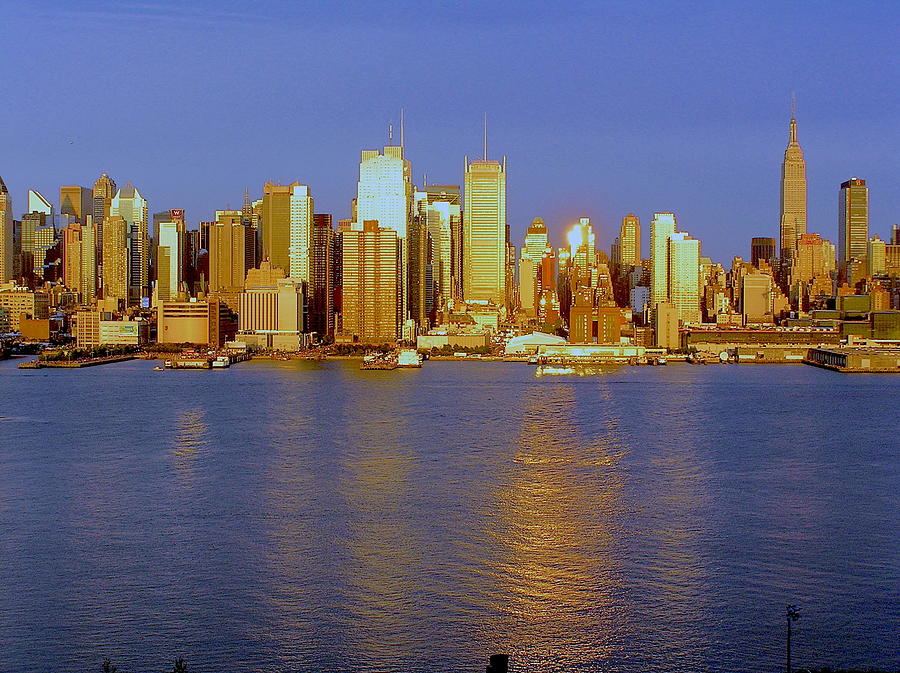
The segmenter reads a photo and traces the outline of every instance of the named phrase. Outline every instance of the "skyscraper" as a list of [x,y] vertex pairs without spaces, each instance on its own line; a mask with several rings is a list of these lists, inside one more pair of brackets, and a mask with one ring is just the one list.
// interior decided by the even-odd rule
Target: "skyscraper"
[[119,215],[109,215],[104,219],[103,254],[102,276],[103,282],[103,297],[127,300],[129,295],[129,225],[125,218]]
[[[751,264],[759,269],[761,260],[772,266],[777,256],[777,244],[776,239],[768,237],[753,237],[751,240]],[[806,233],[798,235],[798,241]],[[794,249],[798,249],[799,243]]]
[[[128,281],[129,289],[128,298],[131,303],[140,303],[142,298],[149,298],[150,288],[148,211],[147,202],[130,181],[124,188],[118,190],[112,200],[110,207],[110,217],[118,216],[123,218],[127,226],[126,232],[129,250]],[[104,261],[107,248],[104,241]]]
[[11,196],[1,176],[0,179],[0,284],[13,277],[13,206]]
[[650,241],[651,249],[651,272],[650,301],[651,311],[655,310],[656,304],[668,302],[668,239],[675,233],[676,221],[673,213],[656,213],[651,223]]
[[95,300],[97,292],[97,228],[93,221],[93,215],[86,215],[84,224],[80,225],[80,260],[82,266],[80,276],[80,286],[78,290],[81,295],[82,304],[90,304]]
[[438,313],[445,312],[449,301],[460,297],[456,289],[461,266],[461,206],[459,185],[430,185],[421,189],[423,196],[417,203],[417,211],[424,209],[431,246],[431,259],[433,279],[433,303]]
[[[244,224],[243,211],[231,210],[216,211],[216,221],[208,223],[207,234],[208,239],[209,265],[208,285],[210,293],[237,293],[244,289],[245,278],[248,270],[256,266],[255,253],[255,235],[250,225]],[[283,268],[271,263],[272,267],[287,271]]]
[[623,217],[619,237],[619,257],[617,261],[620,266],[638,266],[641,262],[641,239],[640,220],[635,214],[630,213]]
[[548,234],[543,219],[538,217],[533,219],[526,232],[520,258],[518,264],[519,288],[519,304],[529,317],[536,317],[538,312],[538,305],[541,295],[541,265],[545,251],[548,246]]
[[99,261],[102,262],[103,237],[103,226],[106,217],[110,215],[112,201],[117,191],[117,185],[106,173],[102,173],[98,179],[94,184],[92,189],[94,225],[96,227],[97,239],[97,246],[100,257]]
[[92,190],[87,188],[75,185],[60,187],[60,213],[71,216],[75,221],[84,224],[86,215],[93,214],[93,197]]
[[320,338],[334,335],[334,268],[333,270],[335,241],[336,234],[332,226],[332,218],[330,214],[315,213],[314,218],[314,225],[312,259],[312,278],[309,289],[309,331],[316,333]]
[[485,159],[469,161],[466,157],[465,166],[463,221],[463,295],[466,301],[492,301],[498,306],[504,306],[506,299],[506,258],[507,254],[506,225],[506,160],[502,163]]
[[539,263],[548,244],[548,233],[547,228],[542,218],[537,217],[533,219],[526,232],[522,253],[522,257],[526,257],[534,262]]
[[398,309],[400,249],[396,230],[379,226],[377,221],[369,220],[362,223],[362,230],[355,229],[342,231],[342,331],[344,335],[366,341],[394,341],[400,337],[403,318]]
[[[379,227],[396,231],[399,248],[398,272],[400,276],[397,299],[398,311],[402,321],[409,317],[420,321],[421,315],[410,315],[409,304],[411,289],[417,297],[425,295],[424,281],[425,267],[416,261],[421,255],[420,245],[411,253],[408,244],[408,231],[415,213],[414,190],[411,179],[411,164],[404,156],[404,147],[401,139],[401,144],[384,146],[382,154],[377,150],[362,150],[361,155],[357,193],[355,201],[354,229],[360,229],[365,221],[377,221]],[[408,258],[410,254],[414,256],[412,266]]]
[[312,246],[314,205],[311,192],[308,186],[295,182],[286,186],[266,183],[263,190],[262,211],[262,257],[268,258],[273,267],[281,268],[288,272],[289,277],[299,282],[310,282],[310,250]]
[[177,300],[183,277],[185,246],[185,224],[183,219],[169,216],[168,221],[158,221],[156,234],[158,242],[156,258],[157,266],[156,293],[157,301],[170,301]]
[[689,237],[688,233],[676,231],[676,220],[673,213],[656,213],[651,223],[651,279],[650,294],[651,310],[655,312],[659,304],[666,304],[677,310],[679,319],[683,322],[699,322],[701,318],[700,303],[700,241]]
[[846,274],[847,264],[852,258],[864,263],[867,256],[868,232],[868,209],[869,195],[865,180],[854,177],[841,184],[839,203],[838,244],[838,269],[840,274]]
[[678,310],[679,318],[684,322],[691,322],[696,323],[701,321],[700,298],[700,277],[699,273],[700,241],[689,237],[686,232],[676,232],[669,237],[667,256],[667,270],[668,302]]
[[785,151],[782,166],[781,191],[780,246],[782,259],[787,260],[791,259],[797,246],[797,239],[807,231],[807,191],[806,168],[802,149],[797,141],[797,125],[793,105],[790,125],[789,142]]

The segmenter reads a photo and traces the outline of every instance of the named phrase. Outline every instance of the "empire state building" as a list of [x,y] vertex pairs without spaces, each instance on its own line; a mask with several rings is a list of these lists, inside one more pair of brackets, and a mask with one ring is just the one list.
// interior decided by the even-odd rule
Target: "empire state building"
[[781,193],[780,245],[782,260],[793,259],[799,237],[807,232],[807,189],[806,168],[802,149],[797,140],[797,125],[792,105],[789,142],[785,151],[782,166]]

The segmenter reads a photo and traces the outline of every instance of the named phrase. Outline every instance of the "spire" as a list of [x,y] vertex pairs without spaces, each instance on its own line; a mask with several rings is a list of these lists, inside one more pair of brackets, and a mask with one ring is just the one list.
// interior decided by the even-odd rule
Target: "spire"
[[405,140],[404,117],[404,110],[405,109],[401,108],[400,113],[400,145],[401,149],[405,149]]
[[488,144],[487,139],[487,115],[485,111],[484,115],[483,130],[483,158],[486,162],[488,155],[487,148]]
[[798,144],[797,135],[796,112],[796,96],[792,93],[791,106],[790,135],[790,139],[789,140],[790,144]]
[[242,210],[242,214],[243,218],[248,219],[252,216],[252,208],[250,198],[249,189],[245,187],[244,194],[244,198]]

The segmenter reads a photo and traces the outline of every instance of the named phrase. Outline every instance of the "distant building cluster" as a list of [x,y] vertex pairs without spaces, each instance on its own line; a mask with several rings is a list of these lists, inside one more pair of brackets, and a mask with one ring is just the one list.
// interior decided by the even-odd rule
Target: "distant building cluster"
[[716,331],[759,329],[827,328],[836,334],[871,335],[877,321],[881,338],[900,338],[884,326],[896,323],[888,314],[900,305],[900,228],[894,224],[889,241],[869,234],[869,186],[856,176],[840,185],[836,244],[808,230],[806,168],[793,112],[782,166],[779,235],[751,239],[749,261],[736,256],[728,268],[703,256],[701,242],[680,228],[675,213],[657,212],[650,222],[648,257],[642,249],[641,221],[634,213],[625,214],[610,250],[600,249],[590,217],[570,224],[566,246],[553,247],[545,221],[534,217],[518,250],[510,238],[506,201],[506,160],[478,159],[465,159],[462,185],[414,185],[403,142],[361,152],[357,189],[348,218],[335,221],[330,213],[316,212],[312,187],[297,182],[287,185],[266,182],[258,199],[245,192],[241,210],[216,210],[213,219],[190,226],[181,208],[151,212],[145,197],[131,182],[121,187],[105,173],[91,187],[61,186],[58,208],[35,189],[28,192],[25,212],[17,219],[7,186],[0,180],[0,332],[45,339],[53,332],[73,336],[80,345],[164,343],[222,344],[237,339],[255,348],[296,351],[313,344],[415,342],[426,348],[489,347],[501,335],[508,339],[535,333],[576,344],[627,344],[676,349]]

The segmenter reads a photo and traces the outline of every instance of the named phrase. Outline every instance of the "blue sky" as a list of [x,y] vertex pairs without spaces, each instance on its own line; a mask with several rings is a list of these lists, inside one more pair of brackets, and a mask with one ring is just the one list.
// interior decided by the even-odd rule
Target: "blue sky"
[[790,95],[797,92],[800,140],[808,161],[810,229],[835,240],[839,183],[855,175],[870,184],[871,231],[885,237],[900,217],[900,2],[843,2],[439,2],[22,2],[0,0],[4,103],[0,111],[0,171],[21,211],[26,190],[35,187],[56,201],[60,184],[90,184],[105,170],[121,184],[132,180],[157,210],[183,206],[191,223],[211,219],[215,208],[239,207],[245,185],[257,196],[265,180],[309,183],[319,211],[346,218],[355,189],[360,149],[384,145],[387,125],[406,110],[406,143],[416,182],[461,183],[464,156],[481,153],[481,119],[488,113],[491,156],[508,156],[508,215],[517,246],[531,217],[543,216],[559,244],[567,225],[582,214],[594,218],[602,245],[608,246],[624,213],[637,212],[646,234],[653,211],[674,210],[682,228],[703,241],[704,253],[727,264],[735,253],[749,256],[750,236],[777,235],[780,162],[787,138]]

